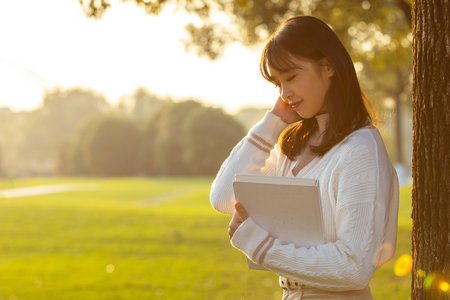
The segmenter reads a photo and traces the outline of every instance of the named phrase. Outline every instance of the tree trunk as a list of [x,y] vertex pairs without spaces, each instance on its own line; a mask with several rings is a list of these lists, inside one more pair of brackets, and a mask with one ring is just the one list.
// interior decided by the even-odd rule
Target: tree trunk
[[449,32],[450,8],[450,0],[414,0],[412,8],[413,18],[413,136],[413,176],[412,209],[413,228],[412,233],[412,249],[413,263],[411,299],[450,299],[450,292],[444,282],[449,282],[450,274],[449,214],[449,207],[448,203],[450,186],[449,173],[449,154],[448,144],[450,128],[450,108],[447,101],[450,96],[450,36]]

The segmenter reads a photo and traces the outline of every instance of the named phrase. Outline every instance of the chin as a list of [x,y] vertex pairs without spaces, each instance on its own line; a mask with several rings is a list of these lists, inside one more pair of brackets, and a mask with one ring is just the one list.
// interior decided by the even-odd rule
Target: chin
[[314,117],[314,115],[312,114],[310,114],[298,112],[296,113],[303,119],[309,119]]

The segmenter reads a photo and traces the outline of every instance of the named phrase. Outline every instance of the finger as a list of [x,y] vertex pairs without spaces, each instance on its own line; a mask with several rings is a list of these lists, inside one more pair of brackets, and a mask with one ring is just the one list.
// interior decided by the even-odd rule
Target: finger
[[231,239],[237,229],[242,222],[241,218],[237,212],[235,212],[229,224],[228,228],[228,232],[230,239]]
[[236,210],[233,215],[233,217],[231,221],[234,222],[240,222],[238,221],[242,222],[241,218],[238,212],[236,211],[238,210]]
[[237,229],[237,226],[231,225],[230,225],[228,229],[229,238],[231,239]]
[[235,207],[236,211],[242,220],[243,221],[244,221],[248,218],[248,214],[245,208],[240,202],[236,202],[235,205]]
[[234,233],[234,232],[229,226],[228,230],[229,238],[231,239]]

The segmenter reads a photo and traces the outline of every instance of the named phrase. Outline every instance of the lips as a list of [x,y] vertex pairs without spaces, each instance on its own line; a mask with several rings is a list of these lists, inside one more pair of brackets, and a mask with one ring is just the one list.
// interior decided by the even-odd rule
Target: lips
[[294,109],[298,107],[303,101],[304,100],[301,100],[290,104],[291,109]]

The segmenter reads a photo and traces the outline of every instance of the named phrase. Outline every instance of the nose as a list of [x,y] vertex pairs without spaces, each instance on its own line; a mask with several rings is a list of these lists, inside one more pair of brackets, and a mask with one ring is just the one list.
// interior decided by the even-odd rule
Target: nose
[[282,99],[284,102],[289,104],[292,98],[292,91],[285,86],[281,85],[283,86],[280,86],[280,95]]

